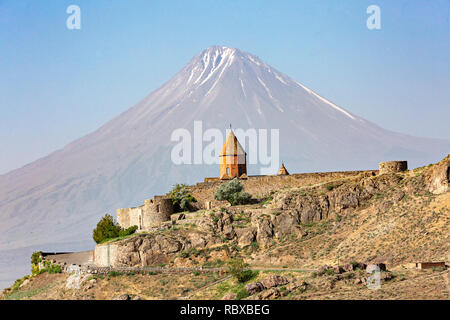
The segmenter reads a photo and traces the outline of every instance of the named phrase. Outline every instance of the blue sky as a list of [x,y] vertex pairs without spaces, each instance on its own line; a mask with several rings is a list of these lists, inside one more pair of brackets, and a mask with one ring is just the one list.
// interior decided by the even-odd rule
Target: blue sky
[[[37,159],[92,131],[133,105],[173,76],[198,52],[214,44],[239,48],[257,55],[269,64],[347,110],[391,130],[421,136],[450,139],[450,4],[449,0],[397,1],[360,0],[348,1],[192,1],[100,0],[44,1],[0,0],[0,151],[0,174]],[[76,3],[81,9],[81,30],[67,30],[66,25],[66,7]],[[367,30],[366,25],[366,7],[376,3],[381,9],[381,30]]]

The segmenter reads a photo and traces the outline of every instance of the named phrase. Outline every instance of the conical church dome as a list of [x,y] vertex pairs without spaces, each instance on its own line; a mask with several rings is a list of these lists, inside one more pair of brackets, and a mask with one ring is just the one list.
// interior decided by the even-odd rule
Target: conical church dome
[[285,167],[283,162],[277,174],[280,175],[289,175],[289,173]]

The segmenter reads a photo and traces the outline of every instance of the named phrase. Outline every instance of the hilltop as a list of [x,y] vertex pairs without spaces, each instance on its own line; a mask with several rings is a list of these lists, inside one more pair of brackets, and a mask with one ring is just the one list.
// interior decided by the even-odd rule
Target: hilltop
[[[173,214],[170,221],[151,231],[136,234],[98,246],[116,248],[116,257],[113,265],[120,271],[83,274],[81,290],[69,289],[65,285],[69,275],[44,273],[19,282],[5,293],[5,298],[34,299],[168,299],[215,299],[223,297],[257,299],[374,299],[382,298],[401,299],[449,299],[448,271],[444,269],[416,270],[415,263],[429,261],[449,261],[450,243],[450,191],[450,155],[438,163],[408,171],[387,173],[372,171],[310,175],[296,181],[295,186],[286,183],[284,188],[276,184],[272,190],[265,188],[251,188],[251,181],[246,184],[255,202],[249,205],[231,206]],[[255,275],[247,281],[248,289],[221,270],[229,258],[241,257],[250,264]],[[381,290],[371,290],[364,285],[368,276],[364,269],[367,264],[385,265],[387,270],[382,272]],[[142,270],[141,266],[163,266],[165,270],[187,267],[220,268],[216,271],[169,274]],[[196,188],[206,194],[213,191],[205,189],[207,184],[190,187],[193,194]],[[218,186],[212,182],[209,187],[213,190]]]

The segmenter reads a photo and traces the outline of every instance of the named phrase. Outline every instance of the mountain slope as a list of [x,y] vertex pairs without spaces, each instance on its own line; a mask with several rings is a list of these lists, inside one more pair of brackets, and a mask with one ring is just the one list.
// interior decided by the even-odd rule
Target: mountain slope
[[[175,183],[192,183],[200,181],[206,176],[218,176],[218,165],[173,165],[170,159],[170,152],[175,143],[170,141],[172,130],[184,127],[192,132],[194,120],[203,120],[203,130],[210,128],[225,129],[231,122],[234,128],[280,128],[280,154],[290,172],[376,168],[378,161],[405,158],[413,166],[437,161],[450,150],[450,141],[418,138],[387,131],[341,108],[261,61],[254,55],[235,49],[215,46],[207,49],[193,58],[179,73],[136,105],[92,133],[37,161],[0,177],[0,249],[67,241],[90,241],[91,230],[101,215],[108,211],[114,214],[116,208],[136,205],[154,194],[164,193]],[[250,166],[248,174],[258,174],[258,166]]]

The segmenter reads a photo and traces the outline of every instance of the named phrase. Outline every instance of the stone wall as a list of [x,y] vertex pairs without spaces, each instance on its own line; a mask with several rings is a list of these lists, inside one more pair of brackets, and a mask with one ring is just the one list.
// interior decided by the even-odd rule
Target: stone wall
[[145,228],[156,226],[162,223],[162,222],[169,221],[172,213],[173,215],[173,207],[172,200],[168,198],[165,198],[161,196],[156,196],[152,199],[145,200],[144,209],[144,224]]
[[94,253],[94,264],[99,267],[115,267],[117,264],[117,259],[118,245],[116,244],[107,243],[107,244],[96,245]]
[[[379,170],[371,170],[367,171],[354,171],[332,172],[308,173],[285,175],[250,176],[246,179],[239,179],[244,186],[245,191],[255,198],[262,198],[269,195],[272,192],[286,188],[299,187],[308,185],[312,185],[329,180],[338,179],[360,175],[376,175]],[[204,209],[207,202],[213,200],[216,189],[223,183],[229,182],[226,180],[221,180],[217,178],[205,178],[205,182],[199,183],[188,187],[190,192],[198,201],[196,205],[199,208]],[[213,202],[213,206],[218,203]]]
[[154,198],[145,200],[144,205],[139,207],[122,209],[117,209],[117,223],[123,228],[128,228],[132,226],[138,226],[138,231],[147,230],[164,222],[170,220],[170,217],[173,212],[172,200],[162,196],[155,196]]
[[117,221],[119,225],[125,229],[135,225],[138,226],[138,230],[143,230],[144,226],[143,219],[143,211],[144,206],[139,207],[123,209],[118,209],[117,212]]

